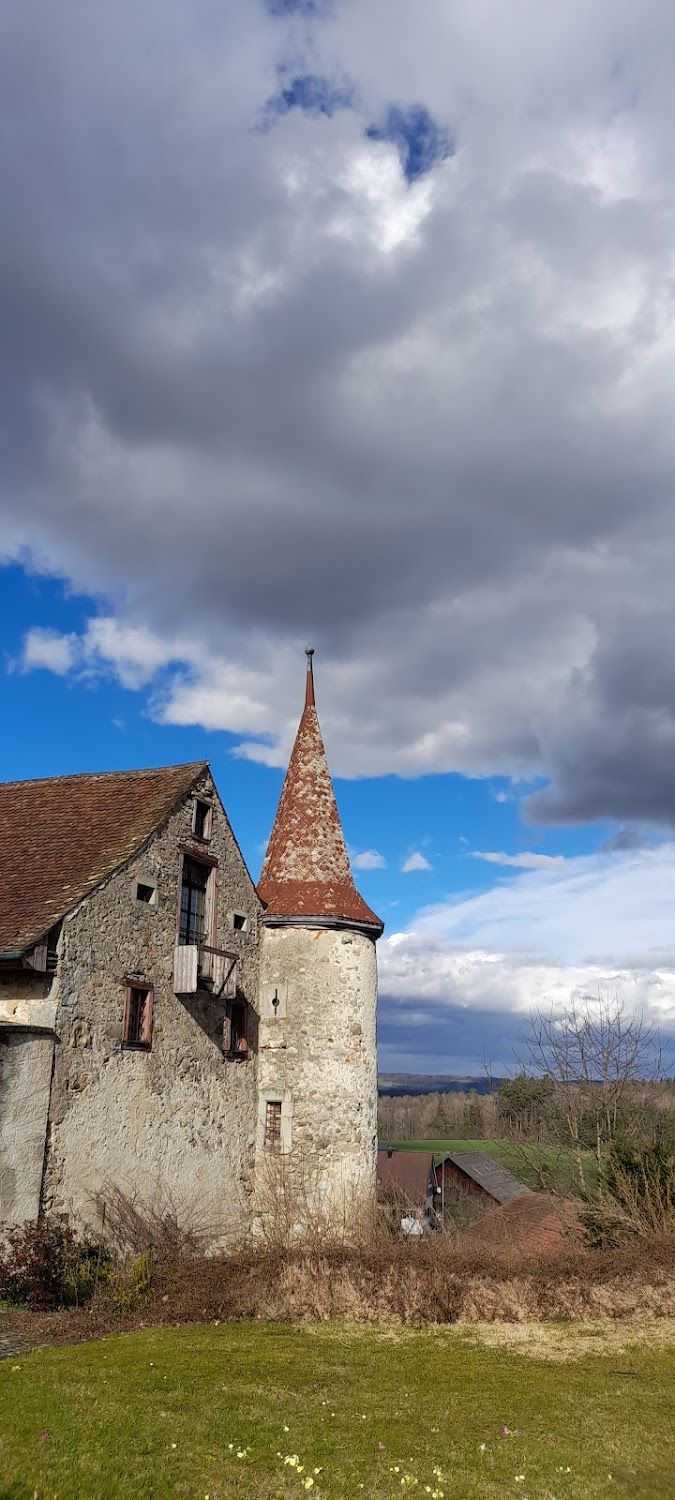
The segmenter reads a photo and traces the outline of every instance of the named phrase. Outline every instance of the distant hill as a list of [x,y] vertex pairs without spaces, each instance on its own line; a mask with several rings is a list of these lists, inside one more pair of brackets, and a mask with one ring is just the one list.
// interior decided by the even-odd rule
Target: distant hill
[[435,1092],[440,1093],[471,1092],[479,1094],[488,1094],[503,1080],[494,1077],[490,1082],[485,1076],[475,1077],[456,1075],[420,1075],[400,1073],[383,1073],[378,1075],[378,1090],[380,1095],[389,1096],[421,1095]]

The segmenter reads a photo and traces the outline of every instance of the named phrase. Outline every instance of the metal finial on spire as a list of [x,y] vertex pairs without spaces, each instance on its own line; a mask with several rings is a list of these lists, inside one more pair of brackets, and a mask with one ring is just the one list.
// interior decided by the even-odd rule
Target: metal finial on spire
[[305,706],[314,706],[315,702],[313,674],[313,662],[314,648],[308,647],[304,649],[307,659],[307,670],[306,693]]

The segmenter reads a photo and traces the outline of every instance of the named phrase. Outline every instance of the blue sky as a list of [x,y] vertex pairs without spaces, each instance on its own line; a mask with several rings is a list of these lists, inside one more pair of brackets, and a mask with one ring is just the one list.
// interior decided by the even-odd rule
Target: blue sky
[[560,1006],[573,990],[618,992],[668,1030],[675,1028],[675,672],[672,273],[673,103],[665,62],[675,43],[675,16],[665,0],[584,0],[504,9],[493,0],[432,0],[415,16],[404,0],[234,1],[225,10],[179,0],[124,1],[109,14],[65,0],[56,30],[46,0],[26,0],[0,48],[0,85],[9,126],[0,141],[6,231],[0,255],[0,452],[3,778],[209,758],[253,875],[258,873],[301,705],[305,643],[316,646],[317,702],[359,887],[387,924],[380,952],[382,1066],[476,1072],[485,1057],[506,1068],[532,1005]]

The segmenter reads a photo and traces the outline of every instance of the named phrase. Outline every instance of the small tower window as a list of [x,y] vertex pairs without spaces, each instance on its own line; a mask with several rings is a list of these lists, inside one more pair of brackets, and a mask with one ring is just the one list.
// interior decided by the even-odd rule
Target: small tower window
[[249,928],[249,919],[244,913],[238,912],[233,913],[232,921],[233,929],[240,931],[248,932]]
[[265,1146],[280,1148],[281,1144],[282,1110],[282,1102],[275,1100],[267,1100],[266,1104],[265,1123]]
[[208,843],[211,837],[212,817],[212,807],[210,803],[200,799],[196,799],[194,805],[192,830],[196,838]]
[[156,905],[157,897],[157,889],[155,885],[149,883],[138,881],[136,884],[136,900],[141,903],[152,905]]
[[124,1049],[150,1050],[152,1043],[153,1015],[153,990],[150,986],[127,985],[122,1043]]

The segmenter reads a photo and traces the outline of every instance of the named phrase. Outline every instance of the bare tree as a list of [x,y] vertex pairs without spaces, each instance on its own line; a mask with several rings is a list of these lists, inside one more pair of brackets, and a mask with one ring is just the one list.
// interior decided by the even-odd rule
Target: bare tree
[[599,1165],[626,1120],[629,1103],[633,1106],[633,1125],[637,1123],[636,1109],[640,1109],[634,1086],[639,1083],[654,1082],[662,1076],[660,1038],[655,1026],[645,1022],[642,1012],[631,1013],[618,995],[610,997],[600,992],[595,996],[574,994],[568,1006],[560,1012],[532,1013],[525,1042],[525,1070],[550,1079],[556,1087],[557,1114],[575,1158],[580,1188],[585,1192],[584,1150],[593,1149]]

